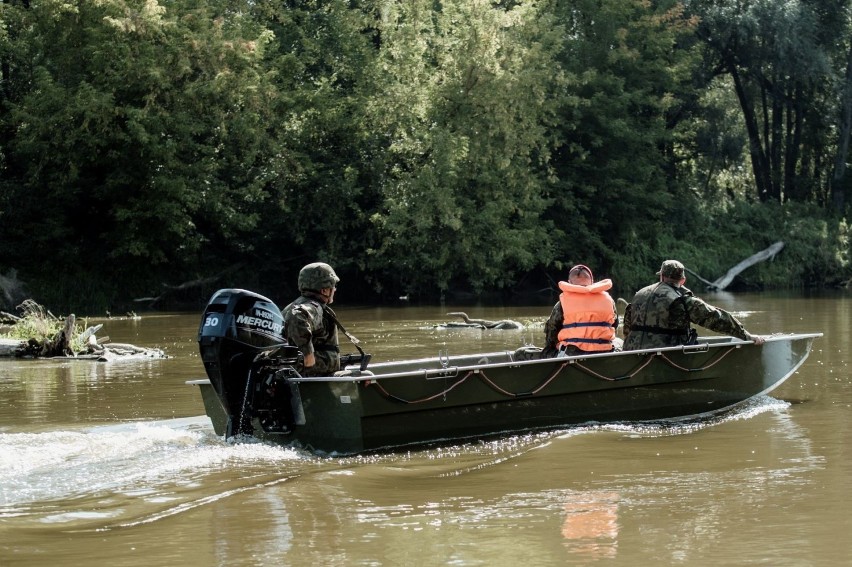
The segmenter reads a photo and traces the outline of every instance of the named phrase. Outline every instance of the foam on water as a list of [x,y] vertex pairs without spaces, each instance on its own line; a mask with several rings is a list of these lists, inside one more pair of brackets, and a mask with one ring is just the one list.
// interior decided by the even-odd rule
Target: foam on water
[[[514,435],[486,441],[462,443],[379,455],[342,458],[313,456],[297,450],[249,440],[231,443],[214,434],[207,417],[115,424],[84,429],[34,433],[0,433],[0,519],[25,516],[42,523],[67,523],[106,522],[117,525],[133,525],[180,513],[239,492],[287,481],[308,471],[324,470],[333,474],[351,474],[351,467],[373,464],[404,466],[407,461],[444,463],[462,460],[450,470],[435,471],[438,477],[453,476],[489,468],[549,445],[556,439],[599,432],[618,432],[631,436],[662,436],[687,434],[725,422],[749,418],[761,413],[782,409],[789,404],[764,395],[731,412],[700,421],[632,424],[587,424],[562,430]],[[144,510],[129,515],[126,506],[144,503]]]
[[157,495],[160,485],[177,483],[187,487],[228,464],[251,463],[272,464],[306,459],[305,455],[293,450],[259,443],[228,443],[214,433],[206,417],[152,422],[141,422],[97,427],[78,431],[59,431],[40,433],[0,433],[0,517],[15,514],[19,507],[28,503],[70,499],[114,492]]

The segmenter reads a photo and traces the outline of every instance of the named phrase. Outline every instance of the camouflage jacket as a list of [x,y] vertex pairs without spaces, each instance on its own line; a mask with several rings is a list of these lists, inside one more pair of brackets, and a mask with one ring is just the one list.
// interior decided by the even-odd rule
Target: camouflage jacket
[[694,295],[690,290],[682,286],[678,287],[665,282],[660,282],[646,287],[637,292],[624,317],[624,350],[632,350],[688,344],[694,335],[690,324],[695,324],[715,332],[732,336],[749,341],[749,336],[742,324],[732,315],[726,311],[708,304]]
[[558,349],[557,344],[559,343],[558,336],[559,331],[563,323],[564,317],[561,302],[556,302],[548,319],[545,324],[545,345],[542,354],[542,358],[553,357],[557,355]]
[[329,376],[340,369],[340,361],[337,328],[334,317],[326,311],[324,302],[318,299],[311,292],[306,292],[283,309],[284,325],[284,334],[289,343],[299,348],[303,355],[313,353],[315,357],[315,365],[308,369],[301,367],[296,370],[304,376]]

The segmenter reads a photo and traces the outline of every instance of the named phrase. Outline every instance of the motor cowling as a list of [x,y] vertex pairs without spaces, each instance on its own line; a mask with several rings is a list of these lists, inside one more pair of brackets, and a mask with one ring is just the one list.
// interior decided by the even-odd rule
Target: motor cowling
[[[198,336],[201,358],[209,379],[229,417],[226,436],[254,431],[250,420],[255,416],[254,407],[269,406],[269,400],[258,400],[266,390],[263,385],[273,372],[280,376],[296,375],[293,369],[300,353],[297,348],[288,344],[284,336],[283,317],[278,307],[269,299],[256,293],[241,289],[221,289],[211,297],[202,316]],[[287,413],[292,413],[287,406]]]

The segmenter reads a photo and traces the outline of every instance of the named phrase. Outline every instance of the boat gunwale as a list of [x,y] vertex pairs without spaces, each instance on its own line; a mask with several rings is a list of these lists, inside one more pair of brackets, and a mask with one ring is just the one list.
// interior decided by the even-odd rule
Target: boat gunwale
[[[496,368],[532,366],[560,361],[564,364],[572,364],[590,359],[609,358],[634,355],[649,355],[660,356],[668,352],[675,352],[688,354],[708,351],[712,348],[730,347],[737,348],[755,344],[754,341],[745,341],[731,337],[715,336],[700,337],[697,345],[683,345],[635,350],[583,354],[559,358],[552,358],[529,360],[510,360],[501,362],[460,366],[444,366],[440,368],[426,368],[380,374],[367,373],[344,376],[321,376],[307,377],[297,376],[287,379],[293,383],[326,382],[340,382],[344,383],[361,382],[399,378],[422,377],[427,379],[452,377],[465,372],[474,372]],[[516,351],[494,351],[486,353],[475,353],[455,355],[444,358],[440,356],[409,360],[385,361],[369,366],[367,370],[400,364],[410,365],[420,363],[432,363],[444,360],[449,361],[474,357],[503,356],[513,357]],[[820,332],[798,333],[776,334],[765,336],[765,343],[820,338],[824,334]],[[782,382],[804,363],[810,353],[808,348],[808,353],[776,385],[762,393],[766,393]],[[185,381],[190,385],[204,385],[210,383],[209,378]]]

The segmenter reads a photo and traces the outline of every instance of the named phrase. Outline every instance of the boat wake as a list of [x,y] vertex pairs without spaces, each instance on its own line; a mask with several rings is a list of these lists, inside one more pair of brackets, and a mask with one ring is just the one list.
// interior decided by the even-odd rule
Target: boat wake
[[[303,462],[312,458],[295,450],[258,443],[230,443],[215,435],[206,416],[153,422],[128,423],[83,429],[37,433],[0,433],[0,518],[18,517],[31,515],[39,517],[41,522],[60,522],[83,519],[93,515],[103,517],[113,514],[104,503],[118,495],[128,498],[145,498],[152,502],[178,499],[177,493],[198,485],[236,465],[254,467]],[[67,512],[69,501],[86,502],[85,508],[103,510],[97,513]],[[53,515],[52,510],[66,510]]]
[[603,424],[593,427],[594,430],[621,431],[632,433],[638,436],[664,436],[688,434],[729,422],[749,419],[763,413],[787,409],[791,404],[764,394],[754,397],[732,409],[707,416],[699,416],[652,422],[645,422],[633,424]]
[[729,421],[747,419],[761,413],[784,409],[790,404],[763,395],[733,411],[702,421],[629,424],[590,424],[559,430],[501,437],[490,440],[397,451],[393,453],[347,457],[321,457],[299,450],[245,439],[232,443],[215,434],[207,417],[116,424],[83,429],[33,433],[0,433],[0,519],[16,518],[18,524],[61,525],[70,530],[112,529],[153,522],[250,490],[262,489],[307,474],[374,465],[393,468],[414,466],[418,469],[433,467],[435,477],[457,476],[499,465],[537,449],[545,448],[557,439],[603,431],[618,432],[639,436],[661,436],[686,434]]

